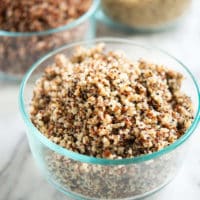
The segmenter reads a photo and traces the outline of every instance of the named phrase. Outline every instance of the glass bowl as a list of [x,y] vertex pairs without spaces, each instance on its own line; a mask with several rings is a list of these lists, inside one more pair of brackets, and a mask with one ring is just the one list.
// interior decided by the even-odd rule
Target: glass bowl
[[[171,181],[179,170],[183,162],[188,149],[188,140],[196,128],[199,121],[200,105],[200,94],[199,87],[194,77],[191,73],[179,60],[160,50],[151,47],[147,47],[133,43],[132,41],[112,38],[103,38],[99,39],[71,44],[58,49],[48,54],[35,63],[24,77],[21,85],[19,97],[20,110],[26,126],[28,139],[32,153],[39,167],[46,178],[53,186],[67,195],[75,199],[85,199],[89,200],[98,199],[136,199],[145,197],[159,190]],[[191,97],[194,104],[195,116],[193,123],[186,133],[182,137],[172,144],[165,148],[157,152],[133,158],[113,160],[97,158],[79,154],[61,147],[47,139],[31,122],[29,114],[29,106],[32,96],[33,89],[35,82],[41,75],[43,70],[48,64],[53,62],[54,57],[58,52],[70,56],[75,48],[80,45],[85,47],[89,47],[102,42],[106,44],[106,51],[119,49],[125,51],[128,57],[133,60],[143,58],[152,62],[163,64],[174,70],[181,72],[185,77],[182,88],[185,93]]]
[[79,40],[90,39],[95,36],[95,27],[94,20],[93,16],[99,4],[99,0],[93,0],[91,5],[88,11],[80,17],[74,21],[66,25],[57,28],[44,31],[40,32],[11,32],[0,30],[0,79],[7,80],[21,80],[24,74],[35,61],[48,52],[65,44],[74,41]]
[[185,16],[189,9],[192,2],[192,0],[165,0],[163,3],[163,0],[105,0],[101,0],[101,11],[97,14],[97,18],[107,24],[115,28],[121,29],[127,31],[136,31],[149,32],[153,31],[166,30],[171,27],[175,26]]

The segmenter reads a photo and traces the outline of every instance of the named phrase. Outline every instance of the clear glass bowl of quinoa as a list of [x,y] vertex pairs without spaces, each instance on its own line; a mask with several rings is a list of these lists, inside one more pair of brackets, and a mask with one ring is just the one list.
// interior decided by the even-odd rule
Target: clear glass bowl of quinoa
[[25,73],[35,61],[48,52],[53,50],[65,44],[75,41],[94,38],[95,32],[95,28],[93,25],[93,16],[99,4],[99,0],[78,0],[74,1],[68,0],[60,0],[56,1],[52,0],[44,1],[40,1],[32,0],[28,1],[24,0],[18,0],[14,1],[10,0],[2,0],[0,4],[0,79],[11,81],[20,81]]
[[102,12],[99,12],[97,18],[109,25],[126,30],[132,31],[136,30],[137,31],[147,31],[166,30],[171,27],[174,27],[177,23],[181,21],[185,15],[189,12],[192,0],[164,0],[166,1],[160,0],[101,0],[101,8]]
[[19,98],[20,110],[26,126],[28,139],[32,153],[42,173],[54,187],[68,196],[77,199],[138,199],[148,196],[166,186],[175,176],[182,165],[189,146],[189,138],[195,130],[199,122],[200,106],[200,93],[198,84],[193,75],[183,63],[161,50],[136,44],[131,41],[115,38],[103,38],[95,40],[71,44],[58,49],[48,54],[36,62],[24,77],[21,85]]

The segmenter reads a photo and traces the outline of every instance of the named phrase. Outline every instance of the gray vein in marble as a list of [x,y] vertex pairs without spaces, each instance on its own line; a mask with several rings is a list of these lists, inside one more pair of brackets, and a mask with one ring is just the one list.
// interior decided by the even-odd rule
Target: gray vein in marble
[[[5,200],[9,200],[9,197],[11,193],[14,189],[17,184],[18,184],[21,174],[22,172],[23,174],[23,167],[26,162],[27,159],[26,159],[29,153],[29,149],[27,145],[26,144],[25,136],[23,136],[19,141],[17,145],[16,146],[15,150],[13,150],[13,154],[8,162],[9,164],[7,168],[5,168],[0,177],[1,180],[4,180],[4,184],[0,189],[1,194],[1,198]],[[4,189],[4,186],[8,186],[6,187]],[[1,191],[2,190],[4,191]]]
[[17,153],[19,149],[19,146],[21,146],[21,143],[24,141],[25,137],[23,137],[25,136],[21,137],[15,147],[13,148],[13,152],[10,158],[7,162],[2,168],[0,172],[0,179],[1,177],[9,168],[9,167],[13,162],[14,158],[15,158]]

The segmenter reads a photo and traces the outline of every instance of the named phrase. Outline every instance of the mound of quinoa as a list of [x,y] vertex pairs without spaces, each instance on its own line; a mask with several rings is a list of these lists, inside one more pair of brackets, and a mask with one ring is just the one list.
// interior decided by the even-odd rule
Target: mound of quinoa
[[174,142],[183,135],[191,124],[193,119],[193,112],[191,99],[185,94],[180,91],[183,77],[180,73],[172,70],[160,65],[150,63],[143,60],[133,61],[129,60],[123,52],[106,52],[103,43],[89,49],[78,47],[72,56],[69,58],[62,54],[56,55],[54,63],[46,68],[44,74],[36,83],[33,94],[30,110],[31,119],[34,125],[48,138],[55,143],[69,150],[90,156],[113,159],[129,158],[158,151]]
[[89,8],[92,2],[91,0],[44,0],[46,1],[38,0],[0,0],[0,29],[10,31],[20,32],[24,32],[41,31],[59,27],[60,26],[67,24],[76,19],[85,13]]
[[142,29],[148,28],[147,29],[163,27],[175,22],[186,14],[192,2],[191,0],[154,0],[101,0],[102,9],[105,14],[113,20],[117,22],[122,23],[130,27]]

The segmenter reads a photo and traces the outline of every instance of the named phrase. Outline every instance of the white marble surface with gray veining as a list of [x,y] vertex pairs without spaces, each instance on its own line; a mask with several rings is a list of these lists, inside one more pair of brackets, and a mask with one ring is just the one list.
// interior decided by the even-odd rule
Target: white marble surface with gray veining
[[[25,129],[18,110],[18,84],[0,83],[0,200],[69,200],[64,195],[57,191],[50,185],[46,181],[42,176],[36,166],[30,152],[25,134]],[[98,27],[97,36],[115,36],[129,38],[136,42],[144,44],[153,45],[163,49],[175,56],[186,64],[197,77],[200,77],[200,0],[194,1],[191,11],[184,22],[175,29],[165,32],[146,34],[127,34],[113,30],[98,22]],[[147,199],[150,200],[200,200],[200,126],[191,138],[192,144],[188,154],[185,159],[184,165],[176,177],[167,187],[157,194]]]

